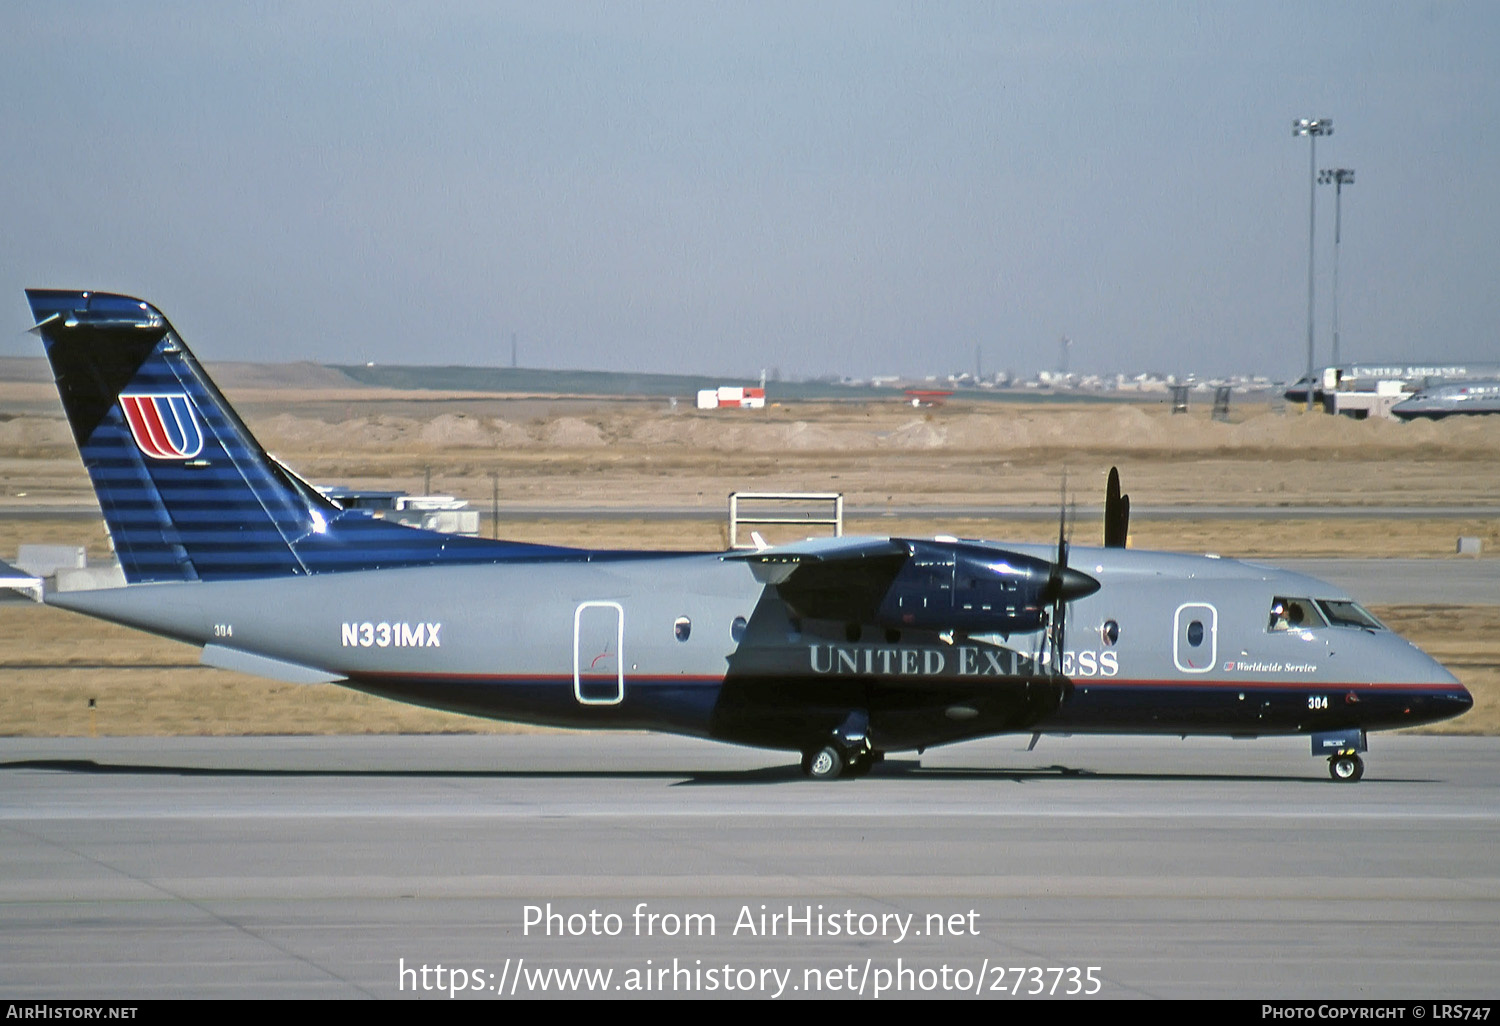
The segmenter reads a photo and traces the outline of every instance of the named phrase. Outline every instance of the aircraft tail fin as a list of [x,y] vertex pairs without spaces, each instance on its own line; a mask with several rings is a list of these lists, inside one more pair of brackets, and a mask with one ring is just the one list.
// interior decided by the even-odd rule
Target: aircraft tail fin
[[100,292],[32,289],[26,293],[76,442],[95,489],[124,574],[128,583],[299,575],[332,570],[512,558],[546,548],[453,537],[348,514],[281,467],[261,447],[164,316],[140,299]]

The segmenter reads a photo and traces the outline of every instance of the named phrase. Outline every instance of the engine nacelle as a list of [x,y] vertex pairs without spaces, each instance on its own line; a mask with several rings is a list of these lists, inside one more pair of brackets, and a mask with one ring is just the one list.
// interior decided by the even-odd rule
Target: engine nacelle
[[779,588],[782,598],[801,616],[857,623],[872,623],[885,628],[1008,634],[1035,631],[1044,625],[1047,608],[1057,599],[1068,601],[1098,590],[1098,581],[1075,570],[1058,568],[1047,560],[977,544],[893,539],[854,557],[802,565]]
[[892,583],[876,614],[876,622],[883,627],[1010,634],[1034,631],[1042,626],[1048,601],[1043,597],[1053,568],[1050,562],[1018,554],[959,543],[911,542],[913,552]]

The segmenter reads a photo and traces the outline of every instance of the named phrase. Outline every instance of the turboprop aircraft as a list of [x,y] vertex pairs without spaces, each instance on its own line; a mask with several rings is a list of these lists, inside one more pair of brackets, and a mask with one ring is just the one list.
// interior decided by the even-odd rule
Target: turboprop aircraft
[[1424,390],[1393,406],[1390,413],[1395,417],[1405,420],[1425,418],[1436,420],[1455,415],[1475,415],[1500,413],[1500,379],[1440,385]]
[[801,753],[805,773],[819,779],[862,774],[885,754],[1008,732],[1191,734],[1231,736],[1308,735],[1335,780],[1359,780],[1367,731],[1425,724],[1464,712],[1472,698],[1452,675],[1333,586],[1302,575],[1225,559],[1126,549],[1128,503],[1112,474],[1103,548],[1010,544],[951,538],[827,538],[748,551],[696,553],[592,550],[457,537],[392,524],[330,502],[263,450],[160,311],[136,298],[97,292],[29,289],[27,297],[127,584],[119,588],[44,591],[44,602],[202,647],[203,663],[293,682],[333,682],[380,696],[487,717],[571,727],[653,729]]

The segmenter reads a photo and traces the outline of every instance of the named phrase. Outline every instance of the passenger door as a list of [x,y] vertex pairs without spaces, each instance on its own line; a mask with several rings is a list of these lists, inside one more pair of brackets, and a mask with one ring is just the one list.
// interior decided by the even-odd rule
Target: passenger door
[[622,605],[613,601],[584,601],[575,608],[573,676],[575,700],[584,705],[616,705],[623,701],[625,692],[623,647],[624,635],[624,617]]

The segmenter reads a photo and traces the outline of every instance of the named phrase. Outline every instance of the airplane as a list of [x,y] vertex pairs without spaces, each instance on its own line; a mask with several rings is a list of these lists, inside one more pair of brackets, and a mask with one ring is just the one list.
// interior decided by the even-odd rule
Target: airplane
[[1313,402],[1328,407],[1334,392],[1374,392],[1383,383],[1396,382],[1404,392],[1414,392],[1450,383],[1475,383],[1500,378],[1500,364],[1495,363],[1430,361],[1425,363],[1387,364],[1366,363],[1324,367],[1312,380],[1305,375],[1284,389],[1283,396],[1287,401],[1296,404],[1306,404],[1310,380],[1313,390]]
[[1426,418],[1436,420],[1452,415],[1471,415],[1500,413],[1500,379],[1440,385],[1423,390],[1392,407],[1391,415],[1404,420]]
[[102,292],[32,289],[26,293],[82,459],[92,481],[126,584],[86,590],[45,589],[45,603],[200,646],[205,664],[298,683],[336,683],[381,697],[491,718],[576,728],[650,729],[800,753],[803,772],[816,780],[860,776],[891,752],[916,750],[1001,733],[1042,734],[1307,735],[1337,781],[1359,780],[1369,731],[1427,724],[1467,711],[1473,700],[1456,678],[1334,586],[1306,576],[1235,560],[1128,549],[1129,502],[1111,473],[1102,548],[1071,547],[1062,521],[1056,546],[937,538],[836,537],[726,552],[604,551],[446,535],[391,523],[331,502],[263,450],[161,312],[140,299]]

